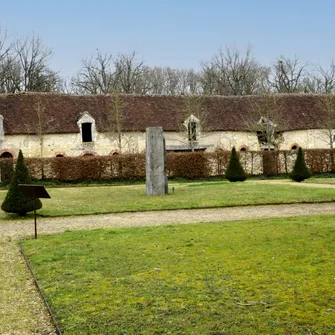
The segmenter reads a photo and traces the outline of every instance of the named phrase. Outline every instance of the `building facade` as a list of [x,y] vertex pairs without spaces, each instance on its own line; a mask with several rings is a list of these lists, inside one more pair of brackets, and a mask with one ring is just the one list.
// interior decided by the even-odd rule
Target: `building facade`
[[123,102],[117,107],[114,102],[115,96],[106,95],[84,96],[50,93],[22,93],[20,94],[0,95],[0,157],[16,157],[21,148],[25,157],[46,157],[96,155],[107,155],[132,152],[144,152],[146,140],[145,131],[147,127],[162,127],[165,135],[167,151],[214,150],[218,148],[229,151],[234,145],[237,150],[289,150],[301,147],[311,149],[332,147],[335,139],[335,110],[323,110],[321,101],[326,97],[322,95],[292,94],[268,96],[216,97],[154,96],[120,95],[117,100]]

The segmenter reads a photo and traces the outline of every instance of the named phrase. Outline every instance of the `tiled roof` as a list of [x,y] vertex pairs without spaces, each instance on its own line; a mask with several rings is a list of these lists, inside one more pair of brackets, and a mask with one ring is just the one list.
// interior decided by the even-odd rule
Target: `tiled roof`
[[[33,134],[37,132],[38,120],[36,110],[39,101],[44,108],[48,120],[45,127],[45,133],[67,133],[80,132],[77,123],[80,114],[87,111],[96,121],[97,130],[102,132],[105,128],[107,115],[111,97],[102,95],[79,96],[75,95],[52,93],[21,93],[19,94],[0,95],[0,115],[4,115],[4,124],[5,134],[22,134],[29,133]],[[176,131],[180,129],[179,125],[184,121],[183,111],[185,103],[185,96],[155,96],[121,95],[125,106],[124,130],[131,130],[145,131],[146,127],[162,126],[164,131]],[[252,114],[254,102],[260,101],[263,97],[255,96],[225,97],[217,96],[204,96],[203,105],[207,112],[207,121],[208,129],[212,130],[241,131],[249,129],[245,121]],[[298,94],[276,95],[276,97],[284,111],[285,119],[285,130],[294,130],[320,128],[322,113],[320,113],[319,103],[320,95]]]

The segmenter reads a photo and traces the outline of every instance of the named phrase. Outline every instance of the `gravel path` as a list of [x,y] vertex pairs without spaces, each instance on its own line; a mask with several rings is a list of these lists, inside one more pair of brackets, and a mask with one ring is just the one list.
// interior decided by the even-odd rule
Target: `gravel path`
[[[231,221],[262,218],[287,217],[292,216],[320,214],[330,214],[335,213],[335,203],[321,203],[319,204],[305,204],[283,205],[250,206],[208,209],[179,210],[124,213],[119,213],[103,215],[94,215],[58,218],[38,218],[38,234],[51,234],[64,232],[66,230],[80,230],[113,227],[124,227],[151,226],[178,223],[193,223],[223,221]],[[33,235],[34,231],[34,223],[26,221],[16,223],[0,223],[0,233],[2,237],[18,239],[27,236]]]
[[[76,230],[119,227],[133,227],[183,223],[193,223],[223,221],[235,221],[239,220],[298,216],[318,214],[335,214],[335,203],[323,203],[321,204],[305,204],[266,206],[252,206],[210,209],[139,212],[102,215],[56,218],[38,218],[38,234],[49,234],[60,233],[66,230]],[[4,264],[8,271],[1,274],[0,299],[1,304],[0,317],[0,334],[5,335],[18,334],[22,335],[31,334],[50,335],[55,333],[45,308],[28,272],[16,242],[21,238],[34,235],[34,222],[25,221],[15,222],[0,222],[0,239],[1,251],[0,262]]]

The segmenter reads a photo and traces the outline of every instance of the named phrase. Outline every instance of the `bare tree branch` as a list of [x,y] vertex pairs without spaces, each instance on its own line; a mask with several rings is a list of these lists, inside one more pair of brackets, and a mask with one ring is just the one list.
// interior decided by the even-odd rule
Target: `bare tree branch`
[[273,66],[271,75],[270,75],[268,80],[271,87],[278,93],[295,93],[303,91],[302,86],[303,88],[302,81],[305,75],[305,69],[307,65],[306,63],[302,65],[299,64],[299,58],[296,56],[292,59],[281,56],[277,62]]
[[267,71],[267,69],[259,64],[252,55],[252,49],[250,45],[243,56],[241,51],[235,48],[227,48],[224,50],[220,49],[218,53],[214,55],[211,61],[202,63],[203,75],[203,89],[205,94],[234,95],[246,95],[257,94],[263,90],[264,82],[264,75]]

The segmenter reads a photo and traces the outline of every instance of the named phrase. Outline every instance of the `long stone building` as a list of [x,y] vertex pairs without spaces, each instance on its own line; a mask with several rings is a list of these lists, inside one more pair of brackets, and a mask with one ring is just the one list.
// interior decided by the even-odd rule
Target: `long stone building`
[[335,140],[335,112],[333,96],[300,94],[231,97],[209,96],[198,97],[176,96],[100,95],[82,96],[53,93],[22,93],[18,94],[0,95],[0,157],[16,157],[21,148],[26,157],[45,157],[95,155],[108,155],[124,152],[141,152],[145,150],[145,131],[147,127],[161,126],[165,134],[167,151],[213,150],[218,149],[230,150],[234,146],[239,150],[290,150],[300,146],[304,148],[330,148]]

